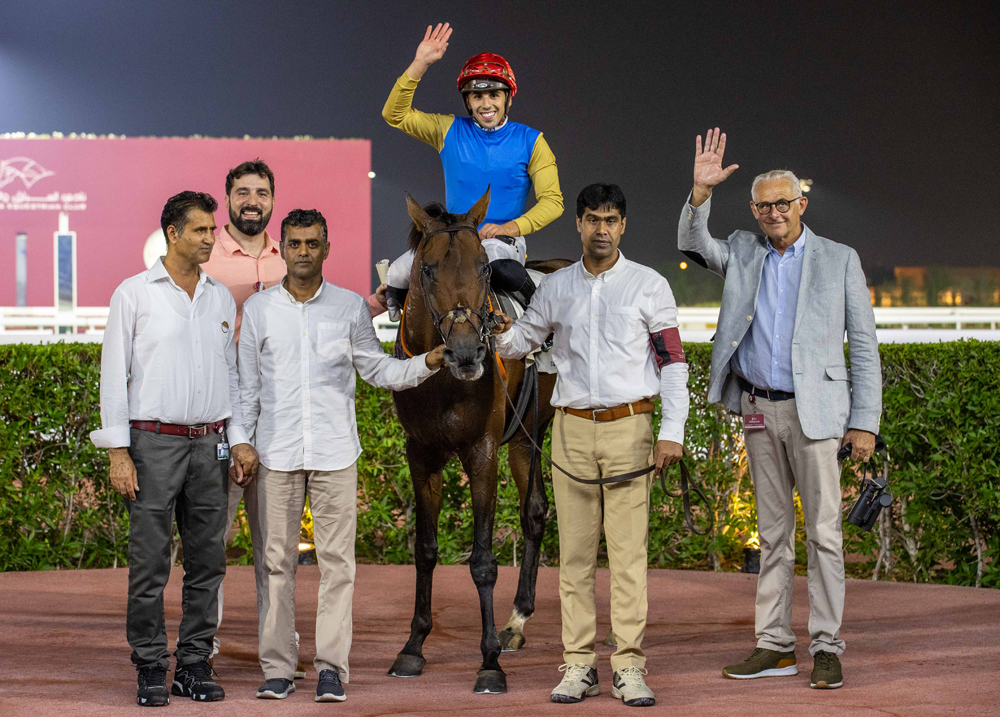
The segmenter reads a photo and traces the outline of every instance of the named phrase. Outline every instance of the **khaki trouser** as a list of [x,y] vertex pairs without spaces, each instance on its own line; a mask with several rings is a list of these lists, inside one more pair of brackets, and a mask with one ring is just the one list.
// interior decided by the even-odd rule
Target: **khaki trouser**
[[[803,434],[794,399],[773,402],[757,396],[756,409],[765,416],[765,428],[745,431],[746,452],[754,485],[761,552],[761,567],[757,586],[755,627],[758,647],[781,651],[791,651],[796,644],[791,622],[795,554],[794,547],[795,513],[793,489],[798,488],[804,515],[807,538],[810,651],[812,655],[821,650],[842,655],[845,645],[839,634],[844,608],[845,578],[842,542],[842,500],[839,465],[836,456],[840,443],[838,439],[811,440]],[[744,414],[754,412],[745,392],[741,400]]]
[[297,660],[294,593],[302,515],[306,491],[309,497],[316,553],[321,575],[316,622],[316,655],[314,665],[317,672],[326,669],[338,670],[343,683],[349,683],[348,657],[352,640],[352,607],[355,573],[355,545],[357,514],[357,467],[355,463],[347,468],[333,471],[277,471],[261,466],[256,480],[264,540],[264,559],[268,576],[259,626],[259,659],[266,679],[280,678],[293,679]]
[[[607,543],[611,577],[611,622],[618,644],[610,660],[613,671],[632,666],[644,667],[645,657],[641,647],[647,616],[647,551],[650,474],[629,481],[602,486],[577,483],[557,469],[553,469],[553,489],[557,512],[560,547],[560,590],[564,661],[596,667],[598,658],[594,650],[597,634],[594,588],[602,519]],[[556,410],[552,437],[552,449],[554,461],[580,478],[591,479],[622,474],[651,465],[653,443],[650,414],[642,414],[604,423],[597,423]]]

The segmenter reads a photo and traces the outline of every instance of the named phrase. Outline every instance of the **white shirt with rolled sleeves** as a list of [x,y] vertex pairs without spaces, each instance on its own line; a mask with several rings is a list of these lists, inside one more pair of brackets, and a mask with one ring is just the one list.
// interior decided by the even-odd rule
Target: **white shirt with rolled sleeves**
[[661,399],[661,423],[658,439],[682,443],[689,406],[687,363],[671,363],[658,370],[649,334],[678,326],[676,304],[667,280],[653,269],[628,260],[619,251],[619,258],[613,267],[595,277],[588,272],[581,261],[546,276],[535,293],[525,314],[510,329],[496,338],[496,350],[503,358],[520,358],[541,345],[549,334],[554,332],[552,355],[557,371],[557,379],[551,402],[553,406],[583,409],[612,407],[659,395]]
[[235,333],[236,305],[230,291],[202,270],[192,298],[172,280],[160,258],[150,269],[124,281],[113,294],[103,340],[100,387],[102,428],[89,434],[95,446],[103,448],[129,447],[131,419],[182,425],[198,425],[228,419],[227,438],[231,445],[248,442],[240,409]]
[[414,387],[437,371],[426,368],[426,353],[408,360],[399,360],[385,354],[373,328],[368,301],[360,295],[324,281],[315,295],[303,303],[298,301],[280,284],[250,297],[244,305],[239,349],[240,389],[245,424],[265,467],[278,471],[309,470],[330,471],[348,468],[362,453],[356,425],[355,404],[356,375],[374,386],[398,390]]

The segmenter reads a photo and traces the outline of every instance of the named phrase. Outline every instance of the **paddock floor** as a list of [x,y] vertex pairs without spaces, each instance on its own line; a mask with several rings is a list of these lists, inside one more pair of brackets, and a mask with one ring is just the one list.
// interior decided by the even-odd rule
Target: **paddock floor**
[[[652,570],[649,574],[649,618],[644,645],[648,658],[648,684],[656,691],[657,705],[649,712],[679,716],[864,715],[1000,715],[1000,591],[992,590],[849,580],[843,636],[847,643],[844,687],[834,691],[809,690],[806,579],[795,578],[794,628],[800,637],[798,676],[742,681],[723,679],[719,669],[752,650],[755,576]],[[475,590],[467,566],[439,567],[435,574],[434,629],[425,645],[426,669],[419,679],[395,679],[384,674],[409,633],[415,574],[413,566],[358,566],[351,674],[346,703],[313,703],[316,675],[314,669],[284,703],[253,698],[262,677],[257,660],[257,628],[252,568],[231,568],[227,576],[226,611],[220,634],[224,646],[215,666],[228,695],[223,703],[199,704],[174,696],[168,714],[307,715],[429,715],[433,714],[536,715],[630,714],[632,710],[611,698],[610,648],[599,647],[602,694],[577,705],[552,705],[547,696],[560,677],[561,650],[557,568],[540,570],[536,616],[527,624],[525,649],[501,656],[510,691],[504,695],[476,695],[471,692],[479,662],[480,619]],[[124,630],[127,569],[0,574],[0,715],[113,715],[141,713],[134,701],[135,681]],[[312,659],[318,567],[300,567],[297,591],[301,656]],[[501,568],[495,610],[501,627],[506,621],[518,578],[514,568]],[[173,643],[179,618],[181,570],[177,568],[166,591],[168,637]],[[598,573],[599,636],[608,632],[609,577],[606,569]]]

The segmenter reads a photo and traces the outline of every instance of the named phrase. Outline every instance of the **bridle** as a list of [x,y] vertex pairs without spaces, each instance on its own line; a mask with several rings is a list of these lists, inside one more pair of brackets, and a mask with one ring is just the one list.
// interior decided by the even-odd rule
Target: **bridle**
[[[437,283],[420,269],[420,282],[428,311],[435,328],[442,337],[443,342],[447,344],[451,332],[457,324],[467,322],[472,323],[472,316],[478,317],[479,323],[477,331],[480,342],[488,345],[491,337],[494,321],[489,294],[490,270],[487,264],[487,272],[483,275],[482,280],[486,285],[484,302],[478,310],[473,310],[463,306],[458,306],[442,314],[434,305],[430,289]],[[458,225],[437,230],[424,235],[421,245],[434,236],[441,234],[454,234],[461,231],[470,231],[479,237],[478,230],[470,225]],[[451,323],[446,334],[442,329],[442,323],[447,319],[451,319]]]

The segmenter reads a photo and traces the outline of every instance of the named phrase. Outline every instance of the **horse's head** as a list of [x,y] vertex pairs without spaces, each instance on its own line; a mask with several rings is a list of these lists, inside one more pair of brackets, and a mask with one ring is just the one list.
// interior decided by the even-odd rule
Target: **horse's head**
[[411,277],[411,293],[417,286],[423,294],[430,319],[446,345],[443,360],[456,378],[469,381],[482,377],[488,352],[487,340],[490,332],[488,298],[490,271],[488,258],[476,229],[486,215],[490,194],[488,190],[467,214],[431,216],[407,194],[408,211],[415,224],[416,252]]

